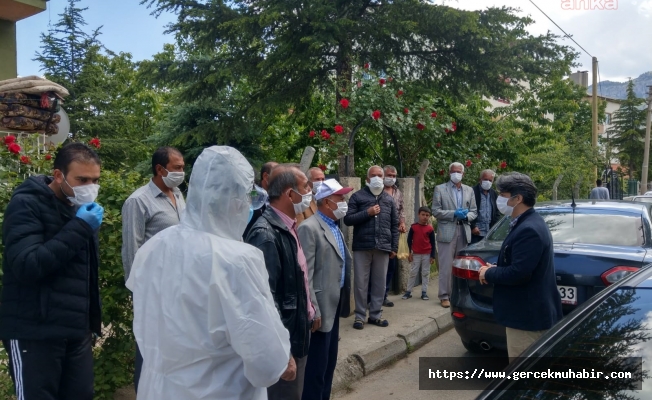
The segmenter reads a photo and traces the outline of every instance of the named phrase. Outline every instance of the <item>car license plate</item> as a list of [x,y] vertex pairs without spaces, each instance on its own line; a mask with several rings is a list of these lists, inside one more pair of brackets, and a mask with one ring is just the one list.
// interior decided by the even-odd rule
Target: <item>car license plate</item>
[[560,295],[562,304],[566,304],[575,305],[577,304],[577,287],[562,286],[558,286],[558,290]]

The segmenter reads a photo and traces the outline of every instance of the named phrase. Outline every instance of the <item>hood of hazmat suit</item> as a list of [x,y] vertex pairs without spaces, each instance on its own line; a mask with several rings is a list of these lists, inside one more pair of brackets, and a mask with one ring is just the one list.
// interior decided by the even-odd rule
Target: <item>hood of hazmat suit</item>
[[247,160],[235,149],[224,146],[214,146],[204,150],[196,161],[190,178],[186,209],[180,224],[164,230],[146,242],[137,252],[127,286],[133,292],[135,336],[144,361],[138,388],[138,400],[249,399],[267,399],[266,388],[277,382],[287,367],[290,355],[289,333],[282,324],[271,294],[263,255],[260,250],[241,241],[249,214],[249,197],[253,186],[254,172]]

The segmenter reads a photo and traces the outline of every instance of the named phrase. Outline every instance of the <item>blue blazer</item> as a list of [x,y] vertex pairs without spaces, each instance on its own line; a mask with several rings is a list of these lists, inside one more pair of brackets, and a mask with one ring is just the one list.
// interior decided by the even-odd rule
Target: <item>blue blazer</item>
[[485,278],[488,282],[494,284],[493,301],[494,316],[499,323],[509,328],[531,331],[545,330],[550,328],[563,317],[560,297],[556,284],[553,242],[550,232],[543,218],[532,209],[522,214],[502,244],[498,259],[497,266],[486,271]]

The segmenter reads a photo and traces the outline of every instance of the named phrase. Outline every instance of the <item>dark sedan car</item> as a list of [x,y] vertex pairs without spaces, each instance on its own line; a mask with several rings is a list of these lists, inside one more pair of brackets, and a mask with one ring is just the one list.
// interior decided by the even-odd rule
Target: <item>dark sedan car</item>
[[[545,220],[551,232],[554,244],[556,277],[564,314],[568,314],[578,306],[609,285],[636,271],[645,264],[652,262],[652,224],[650,216],[652,204],[615,201],[588,201],[543,203],[537,205],[536,210]],[[472,352],[488,351],[493,348],[506,349],[505,328],[494,321],[492,307],[493,285],[480,285],[478,271],[483,264],[496,262],[501,245],[509,230],[509,218],[503,218],[488,234],[484,240],[469,246],[459,252],[453,264],[451,306],[454,325],[465,347]]]
[[[536,399],[540,400],[583,399],[614,399],[645,400],[652,399],[652,374],[649,367],[652,362],[652,264],[644,268],[602,291],[566,317],[535,342],[517,359],[504,370],[504,374],[491,382],[476,400],[515,400]],[[569,370],[576,374],[582,371],[583,377],[570,376]],[[541,375],[550,371],[555,375]]]

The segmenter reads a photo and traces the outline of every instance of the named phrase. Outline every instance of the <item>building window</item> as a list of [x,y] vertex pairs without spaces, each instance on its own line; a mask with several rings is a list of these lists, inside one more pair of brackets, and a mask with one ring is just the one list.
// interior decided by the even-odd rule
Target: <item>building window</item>
[[604,124],[606,125],[610,125],[611,123],[611,113],[606,113],[605,115]]

